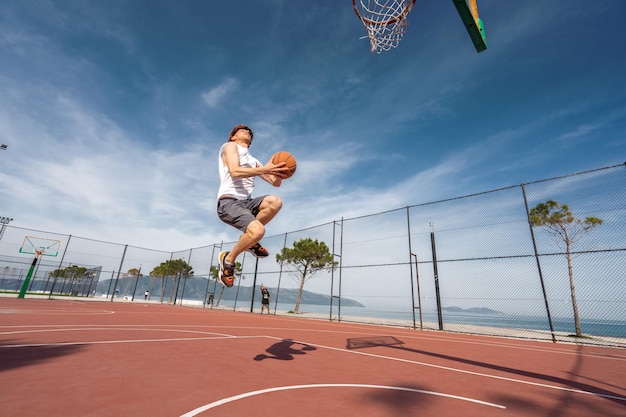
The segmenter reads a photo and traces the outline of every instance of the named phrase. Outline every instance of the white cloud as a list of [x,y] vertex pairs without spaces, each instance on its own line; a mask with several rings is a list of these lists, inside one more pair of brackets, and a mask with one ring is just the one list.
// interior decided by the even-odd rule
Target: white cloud
[[[0,47],[15,59],[0,76],[0,141],[9,145],[8,151],[0,151],[0,214],[15,217],[14,225],[164,250],[195,247],[236,238],[239,232],[220,222],[215,213],[215,194],[217,187],[217,142],[203,133],[216,131],[223,140],[227,133],[220,124],[224,117],[243,117],[255,130],[254,154],[262,160],[278,150],[291,150],[298,159],[298,173],[278,190],[260,182],[256,194],[275,193],[284,197],[284,209],[272,223],[269,234],[283,233],[335,220],[371,214],[409,205],[485,190],[484,180],[495,173],[521,168],[534,177],[537,158],[548,158],[535,152],[516,152],[515,144],[532,137],[569,114],[589,108],[579,103],[542,113],[547,115],[501,132],[486,126],[468,133],[459,144],[423,143],[423,147],[434,159],[399,178],[393,179],[393,162],[417,150],[407,139],[404,146],[391,146],[384,158],[375,149],[380,142],[393,141],[396,134],[418,134],[424,123],[444,122],[464,112],[455,103],[470,88],[479,90],[476,84],[464,82],[478,72],[479,62],[487,63],[524,37],[531,22],[537,23],[535,5],[518,11],[513,30],[496,19],[489,21],[489,34],[494,41],[492,50],[461,65],[457,56],[445,53],[430,65],[435,71],[420,70],[422,61],[394,65],[394,75],[388,83],[380,79],[386,60],[416,55],[402,49],[380,57],[359,56],[348,60],[284,56],[282,61],[258,60],[259,70],[209,78],[210,87],[200,93],[203,104],[211,109],[211,121],[202,118],[207,109],[179,108],[188,98],[187,91],[203,91],[180,75],[182,66],[171,64],[170,52],[197,59],[197,49],[155,52],[149,47],[156,38],[140,36],[139,28],[124,25],[124,20],[114,16],[98,25],[92,25],[97,13],[78,30],[67,24],[74,15],[61,13],[54,28],[77,43],[29,27],[0,30]],[[600,122],[618,124],[624,110],[606,120],[584,120],[560,138],[589,135]],[[233,110],[221,105],[240,90],[244,79],[246,98]],[[87,32],[109,49],[91,49],[77,41]],[[358,177],[367,175],[370,168],[379,168],[387,176],[372,184]],[[176,141],[178,148],[168,148],[167,141],[178,134],[181,119],[187,129]],[[541,17],[540,26],[545,28],[557,12],[553,10]],[[148,127],[124,125],[126,118],[147,121]],[[150,135],[156,130],[164,136],[155,141]],[[475,105],[489,104],[489,96]],[[281,68],[275,61],[294,65]],[[204,70],[205,61],[198,66],[198,73]],[[485,77],[491,76],[485,63]]]
[[45,93],[23,87],[15,95],[0,99],[0,138],[10,146],[1,156],[0,172],[2,211],[15,218],[14,225],[154,248],[178,249],[213,242],[206,213],[207,195],[211,194],[208,171],[206,148],[191,142],[173,150],[160,149],[136,139],[106,116],[93,110],[79,97],[53,90]]
[[218,85],[205,92],[201,94],[203,100],[208,106],[212,108],[218,106],[224,97],[236,90],[239,85],[239,81],[234,78],[227,78]]

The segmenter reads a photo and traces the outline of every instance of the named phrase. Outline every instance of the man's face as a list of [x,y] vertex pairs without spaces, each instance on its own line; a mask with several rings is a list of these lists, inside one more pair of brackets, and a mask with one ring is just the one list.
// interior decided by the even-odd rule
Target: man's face
[[247,129],[242,128],[242,129],[237,130],[237,132],[233,135],[232,140],[233,140],[238,143],[249,147],[252,141],[252,137],[251,132]]

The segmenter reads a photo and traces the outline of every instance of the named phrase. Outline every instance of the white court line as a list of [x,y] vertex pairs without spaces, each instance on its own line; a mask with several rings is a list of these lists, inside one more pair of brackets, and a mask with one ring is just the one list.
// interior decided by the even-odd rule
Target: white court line
[[28,330],[5,332],[0,333],[0,335],[11,335],[29,333],[65,332],[76,331],[157,331],[201,334],[210,335],[205,337],[169,338],[143,339],[126,339],[94,341],[61,342],[57,343],[36,343],[22,344],[0,345],[0,348],[46,347],[59,346],[111,344],[132,343],[166,342],[191,341],[229,339],[242,338],[249,338],[246,336],[242,337],[211,332],[194,331],[190,330],[143,328],[126,328],[104,327],[90,327],[86,328],[59,328],[40,330]]
[[273,392],[301,389],[322,388],[358,388],[381,389],[401,391],[438,396],[470,402],[478,404],[503,409],[507,408],[504,406],[486,402],[470,398],[457,396],[443,393],[422,390],[410,388],[378,385],[356,384],[311,384],[307,385],[298,385],[278,387],[259,390],[241,394],[223,399],[197,408],[180,416],[183,417],[193,417],[207,410],[235,401],[250,397]]
[[[138,328],[130,327],[109,327],[96,326],[92,327],[68,328],[58,327],[46,329],[26,330],[21,330],[0,332],[0,335],[9,335],[33,333],[69,332],[82,331],[147,331],[156,332],[154,331],[171,332],[188,333],[209,335],[216,336],[221,336],[225,338],[231,338],[236,336],[226,334],[204,331],[185,330],[166,328],[144,328],[136,327]],[[37,325],[32,327],[38,327]]]
[[115,314],[115,311],[109,310],[91,310],[61,309],[63,308],[55,309],[40,309],[18,308],[14,308],[8,307],[6,308],[0,308],[0,314],[16,314],[49,315],[95,315],[101,315],[105,314],[108,315]]
[[[581,357],[589,357],[612,360],[626,361],[626,356],[617,356],[621,352],[614,348],[611,356],[604,355],[599,353],[582,352],[560,349],[552,346],[552,342],[547,340],[525,339],[519,339],[490,335],[451,333],[435,334],[439,331],[426,331],[422,334],[417,333],[412,329],[372,325],[378,327],[389,328],[391,332],[397,337],[403,337],[417,340],[434,341],[444,341],[448,343],[466,344],[501,347],[512,349],[548,353]],[[301,330],[317,332],[337,333],[346,334],[350,333],[361,334],[370,334],[374,336],[380,336],[380,332],[374,333],[366,327],[373,327],[368,324],[349,324],[343,322],[346,328],[357,329],[362,330],[350,332],[330,330],[293,328],[288,330]],[[547,346],[538,347],[534,347],[522,345],[516,342],[543,343]],[[492,339],[491,341],[485,341],[469,340],[477,337],[482,337]],[[562,342],[558,346],[567,347],[574,346],[574,343]],[[249,328],[247,327],[231,327],[232,328]],[[589,345],[588,348],[598,347]],[[499,338],[501,341],[494,340]],[[461,339],[458,337],[466,337]]]
[[[402,362],[445,370],[454,372],[461,373],[488,378],[529,385],[556,390],[595,396],[604,398],[617,400],[626,402],[626,397],[616,396],[605,394],[597,393],[570,388],[561,387],[528,381],[494,375],[438,365],[405,359],[380,355],[373,354],[351,350],[320,345],[310,343],[306,343],[311,346],[359,355],[394,361]],[[294,342],[301,343],[305,343],[299,341],[294,340]]]
[[[370,357],[418,365],[493,379],[557,390],[594,396],[622,401],[626,402],[626,397],[615,396],[568,388],[505,377],[438,365],[417,361],[362,352],[294,340],[294,342],[301,343],[320,348]],[[219,334],[214,334],[214,336],[193,338],[169,338],[149,339],[119,340],[75,342],[10,345],[0,345],[0,348],[56,346],[110,344],[163,342],[192,341],[230,339],[263,338],[267,338],[277,340],[283,340],[284,338],[263,335],[259,336],[239,336]],[[99,328],[87,329],[88,330],[127,330],[131,331],[138,330],[158,330],[169,331],[167,329],[112,328],[103,326]],[[83,328],[79,329],[64,329],[42,330],[43,331],[59,331],[87,330]],[[172,331],[187,332],[182,330],[176,330],[168,329]],[[227,327],[225,326],[209,326],[212,327]]]
[[[429,341],[444,341],[450,343],[459,343],[475,345],[502,347],[510,349],[531,351],[581,357],[588,357],[611,360],[626,361],[626,356],[617,356],[620,352],[616,350],[612,351],[613,356],[608,356],[604,354],[587,352],[583,352],[560,349],[548,346],[538,347],[525,346],[511,343],[494,341],[488,342],[484,341],[466,340],[454,338],[449,338],[441,335],[431,336],[422,336],[408,335],[396,336]],[[522,339],[521,341],[547,343],[553,343],[547,341]],[[573,345],[567,344],[560,345],[570,347]],[[498,336],[487,336],[496,338]],[[595,346],[587,346],[590,347],[597,347]]]
[[208,340],[239,339],[254,338],[258,338],[259,336],[215,336],[211,337],[181,338],[142,339],[114,340],[109,340],[85,342],[69,342],[49,343],[13,345],[0,345],[0,349],[12,348],[35,347],[71,346],[75,345],[79,346],[86,345],[115,344],[134,343],[167,342],[201,341]]
[[0,348],[12,348],[35,347],[70,346],[75,345],[79,346],[86,345],[114,344],[135,343],[165,342],[191,341],[212,340],[235,338],[240,338],[238,337],[227,337],[213,336],[215,337],[191,338],[147,339],[123,340],[113,340],[90,342],[72,342],[50,343],[33,344],[13,345],[8,345],[0,346]]
[[[562,355],[582,357],[588,357],[611,360],[626,361],[626,356],[608,356],[596,353],[582,352],[559,349],[547,346],[543,347],[534,347],[495,341],[490,342],[461,339],[432,334],[424,335],[418,335],[398,332],[398,330],[407,330],[409,329],[389,328],[389,335],[419,340],[432,341],[443,341],[451,343],[503,347],[518,350],[532,351]],[[208,325],[204,327],[247,330],[300,331],[314,333],[324,333],[348,335],[351,334],[357,334],[363,336],[369,335],[374,336],[381,336],[380,332],[364,331],[343,331],[323,329],[314,329],[282,327],[244,326]],[[535,340],[527,340],[523,339],[522,341],[531,342],[543,342]],[[470,337],[483,335],[463,335]],[[357,329],[360,327],[354,326],[346,326]],[[619,350],[615,350],[615,355],[619,354]],[[497,336],[487,336],[490,337],[497,338]]]
[[[449,338],[442,335],[431,335],[425,336],[402,333],[396,336],[414,340],[437,341],[445,341],[449,343],[456,343],[476,345],[502,347],[510,349],[530,351],[562,355],[593,358],[616,361],[626,361],[626,357],[620,356],[611,356],[595,353],[564,350],[546,346],[544,347],[535,347],[523,346],[495,341],[491,342],[467,340],[460,340],[456,338]],[[351,332],[321,329],[314,329],[271,327],[239,326],[205,325],[184,325],[178,324],[174,327],[183,328],[187,327],[196,328],[225,329],[254,330],[257,331],[261,330],[300,331],[315,333],[326,333],[347,335],[351,334],[380,336],[380,333],[360,332]],[[0,325],[0,329],[27,328],[79,328],[93,325],[85,325],[29,325],[7,326]],[[130,325],[117,324],[119,325],[95,325],[104,328],[111,327],[121,328],[124,327],[133,328],[138,324]],[[142,324],[141,327],[148,327],[161,328],[168,325],[156,324]],[[615,350],[615,354],[620,353]]]

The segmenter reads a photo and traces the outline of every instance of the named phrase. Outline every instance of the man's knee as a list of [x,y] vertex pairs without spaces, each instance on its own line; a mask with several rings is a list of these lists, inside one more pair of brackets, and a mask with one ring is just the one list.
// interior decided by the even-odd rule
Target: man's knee
[[261,209],[266,208],[274,212],[278,212],[282,207],[282,201],[280,197],[272,195],[269,195],[264,198]]
[[250,233],[253,237],[260,240],[264,235],[265,231],[265,226],[260,221],[256,220],[249,224],[246,230],[246,232]]

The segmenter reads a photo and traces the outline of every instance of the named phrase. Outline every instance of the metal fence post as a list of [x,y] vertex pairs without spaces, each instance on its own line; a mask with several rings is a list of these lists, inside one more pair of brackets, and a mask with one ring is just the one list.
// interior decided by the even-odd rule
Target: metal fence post
[[254,275],[252,289],[251,300],[250,313],[253,313],[254,301],[255,297],[256,285],[257,278],[258,264],[258,258],[256,258]]
[[432,222],[429,224],[431,228],[431,234],[430,232],[432,254],[433,262],[434,276],[436,296],[437,309],[439,330],[443,330],[442,308],[441,303],[440,291],[439,284],[439,280],[437,264],[436,247],[435,243],[434,226]]
[[113,292],[111,296],[111,301],[112,303],[114,299],[116,294],[118,294],[118,290],[117,285],[119,281],[122,266],[125,259],[126,252],[128,247],[127,243],[124,247],[124,249],[120,263],[114,286]]
[[415,302],[414,288],[413,275],[412,261],[411,256],[413,255],[411,241],[410,213],[410,207],[408,206],[406,207],[407,219],[408,245],[409,253],[409,266],[410,272],[411,290],[412,312],[413,325],[413,329],[416,329]]
[[543,276],[538,252],[533,228],[530,216],[529,208],[525,188],[525,186],[522,182],[521,186],[526,212],[527,220],[529,225],[532,242],[538,271],[545,304],[551,335],[553,343],[556,343],[556,339],[555,335],[546,291]]
[[[280,269],[279,270],[279,274],[277,290],[276,294],[275,301],[274,315],[276,315],[277,306],[279,297],[280,288],[283,269],[283,262],[280,262],[279,265]],[[286,247],[287,237],[288,233],[285,233],[284,238],[283,247],[283,251]]]
[[[64,251],[63,249],[63,254],[60,261],[58,270],[59,269],[61,269],[70,241],[73,235],[69,235],[66,244]],[[55,286],[58,279],[58,277],[55,277],[50,291],[49,298],[50,299],[51,299],[53,292]]]

